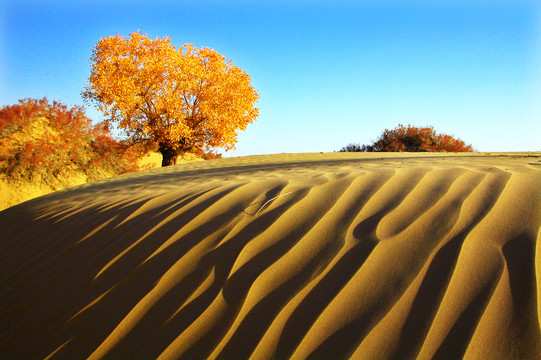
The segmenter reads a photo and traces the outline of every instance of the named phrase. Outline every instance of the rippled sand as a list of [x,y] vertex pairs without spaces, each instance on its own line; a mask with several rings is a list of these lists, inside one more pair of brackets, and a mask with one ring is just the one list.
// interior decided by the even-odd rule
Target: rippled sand
[[185,359],[341,359],[538,359],[541,353],[540,315],[541,287],[541,154],[380,154],[334,153],[326,154],[287,154],[221,159],[150,170],[81,186],[38,198],[0,212],[0,358]]

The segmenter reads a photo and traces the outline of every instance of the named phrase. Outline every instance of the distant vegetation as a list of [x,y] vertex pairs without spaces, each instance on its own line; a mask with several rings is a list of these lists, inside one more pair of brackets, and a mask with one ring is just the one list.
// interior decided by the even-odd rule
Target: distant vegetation
[[465,142],[450,135],[442,134],[437,134],[433,127],[424,127],[420,128],[409,125],[407,126],[400,125],[391,130],[385,129],[377,141],[370,145],[350,144],[340,149],[339,152],[473,152],[472,146],[465,144]]

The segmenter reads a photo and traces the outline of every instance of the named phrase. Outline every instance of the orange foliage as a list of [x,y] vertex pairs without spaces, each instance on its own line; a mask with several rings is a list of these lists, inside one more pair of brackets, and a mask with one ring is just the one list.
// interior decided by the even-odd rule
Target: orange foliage
[[385,129],[377,142],[367,148],[371,151],[394,152],[473,152],[472,145],[467,145],[461,140],[445,134],[437,134],[433,127],[425,127],[419,128],[409,125],[407,127],[400,125],[392,130]]
[[242,130],[258,117],[258,109],[253,107],[259,96],[250,83],[250,77],[214,50],[206,48],[196,48],[189,43],[178,49],[171,45],[169,37],[152,40],[137,31],[126,38],[120,35],[102,38],[94,48],[91,59],[92,67],[88,85],[83,93],[83,97],[87,102],[95,104],[104,113],[110,124],[117,123],[134,143],[144,143],[148,149],[157,149],[164,157],[162,165],[173,164],[177,155],[190,151],[220,147],[231,150],[237,141],[237,131]]
[[221,154],[210,151],[206,152],[201,149],[195,149],[193,152],[193,154],[201,158],[201,159],[208,160],[218,159],[222,158],[222,155]]
[[77,106],[69,108],[65,105],[55,101],[51,104],[44,98],[39,100],[33,99],[20,100],[18,104],[0,108],[0,172],[13,179],[39,180],[54,186],[56,181],[69,176],[76,171],[83,172],[89,180],[95,180],[97,167],[107,170],[113,175],[136,170],[136,154],[124,144],[118,143],[102,125],[92,126],[91,120],[85,116],[84,108]]

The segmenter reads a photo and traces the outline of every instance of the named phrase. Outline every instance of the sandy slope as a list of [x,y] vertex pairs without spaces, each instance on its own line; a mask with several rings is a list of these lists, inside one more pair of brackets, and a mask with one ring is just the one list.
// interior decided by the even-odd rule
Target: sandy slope
[[[74,171],[71,177],[63,179],[53,186],[45,184],[38,179],[33,181],[25,180],[16,180],[7,178],[4,174],[0,174],[0,211],[25,201],[62,189],[86,183],[91,180],[83,172]],[[140,169],[148,169],[161,167],[162,155],[158,153],[151,152],[139,159],[137,163]],[[177,164],[193,161],[203,161],[203,159],[191,153],[187,153],[177,158]],[[111,172],[102,169],[98,178],[105,178],[113,176]]]
[[199,162],[146,171],[86,185],[38,198],[0,212],[0,358],[119,358],[318,359],[358,358],[363,359],[541,359],[540,313],[541,271],[541,154],[452,155],[430,154],[359,154],[336,153],[260,156]]

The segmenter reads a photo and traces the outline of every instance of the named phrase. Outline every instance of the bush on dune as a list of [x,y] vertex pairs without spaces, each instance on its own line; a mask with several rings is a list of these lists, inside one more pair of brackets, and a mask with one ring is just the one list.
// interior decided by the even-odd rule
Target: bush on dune
[[76,106],[70,108],[59,102],[54,101],[50,103],[44,98],[20,100],[18,104],[5,106],[0,109],[0,172],[10,181],[39,181],[54,189],[65,188],[66,179],[74,177],[85,177],[84,182],[138,170],[136,161],[138,155],[134,148],[115,140],[108,129],[100,124],[93,126],[91,120],[86,117],[84,108]]
[[363,145],[352,143],[351,143],[346,146],[341,148],[338,152],[372,152],[374,151],[371,145]]
[[350,144],[340,150],[340,152],[473,152],[472,146],[465,143],[465,142],[450,135],[442,134],[437,134],[433,127],[422,127],[420,128],[409,125],[408,126],[398,125],[396,128],[391,130],[385,129],[379,139],[371,145],[366,145]]
[[193,154],[199,157],[204,160],[209,160],[218,159],[222,158],[222,155],[218,153],[216,153],[212,151],[204,151],[204,150],[200,148],[196,148],[194,149],[193,150]]

